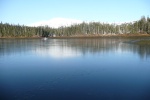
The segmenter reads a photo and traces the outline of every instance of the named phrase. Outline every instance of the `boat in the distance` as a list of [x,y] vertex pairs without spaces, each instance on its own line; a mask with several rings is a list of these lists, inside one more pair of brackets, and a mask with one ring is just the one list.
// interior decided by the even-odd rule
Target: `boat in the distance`
[[47,40],[49,38],[45,37],[43,38],[41,39],[43,40]]

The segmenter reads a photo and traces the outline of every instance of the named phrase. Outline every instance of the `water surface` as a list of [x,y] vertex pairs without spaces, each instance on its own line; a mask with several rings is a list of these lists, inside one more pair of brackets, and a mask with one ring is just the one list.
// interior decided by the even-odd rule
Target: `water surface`
[[1,100],[66,100],[121,100],[150,100],[150,46],[142,46],[128,43],[125,41],[130,41],[133,39],[116,39],[108,38],[106,39],[98,38],[95,39],[49,39],[45,41],[41,39],[1,39],[0,42],[0,96]]

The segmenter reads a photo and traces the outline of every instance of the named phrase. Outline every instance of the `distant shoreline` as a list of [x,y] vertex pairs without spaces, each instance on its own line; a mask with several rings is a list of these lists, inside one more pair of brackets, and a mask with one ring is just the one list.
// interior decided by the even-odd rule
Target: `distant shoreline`
[[[69,38],[67,39],[72,38],[128,38],[132,37],[130,38],[135,37],[150,37],[150,34],[108,34],[110,35],[107,34],[105,35],[83,35],[69,36],[60,36],[52,37],[48,37],[46,38],[55,39],[60,39]],[[33,37],[0,37],[0,39],[34,39],[39,38],[43,38],[45,37],[40,37],[36,36],[38,37],[35,36]]]
[[150,37],[150,34],[118,34],[116,35],[117,34],[113,35],[109,34],[111,35],[105,34],[107,35],[84,35],[70,36],[56,37],[47,37],[50,38],[59,38],[57,39],[61,38],[59,39],[64,38],[122,38],[135,37]]

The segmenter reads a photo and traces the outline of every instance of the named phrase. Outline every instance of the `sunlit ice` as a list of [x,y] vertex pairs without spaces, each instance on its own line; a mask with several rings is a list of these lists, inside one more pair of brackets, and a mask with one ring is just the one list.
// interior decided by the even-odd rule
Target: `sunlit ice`
[[36,53],[41,56],[43,57],[47,57],[47,56],[58,59],[61,58],[71,58],[81,56],[81,53],[75,50],[74,51],[71,47],[67,47],[53,46],[55,47],[42,48],[36,49]]

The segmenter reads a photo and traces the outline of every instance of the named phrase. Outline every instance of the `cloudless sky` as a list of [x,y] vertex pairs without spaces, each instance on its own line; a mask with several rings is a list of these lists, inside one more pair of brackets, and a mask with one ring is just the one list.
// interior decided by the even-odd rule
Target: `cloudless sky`
[[81,20],[86,21],[91,21],[110,22],[117,22],[115,23],[122,22],[127,22],[136,20],[140,19],[143,15],[147,17],[148,15],[150,18],[150,0],[0,0],[0,19],[3,23],[7,22],[13,24],[23,24],[25,25],[45,20],[50,20],[50,19],[59,17],[64,18],[69,18]]

